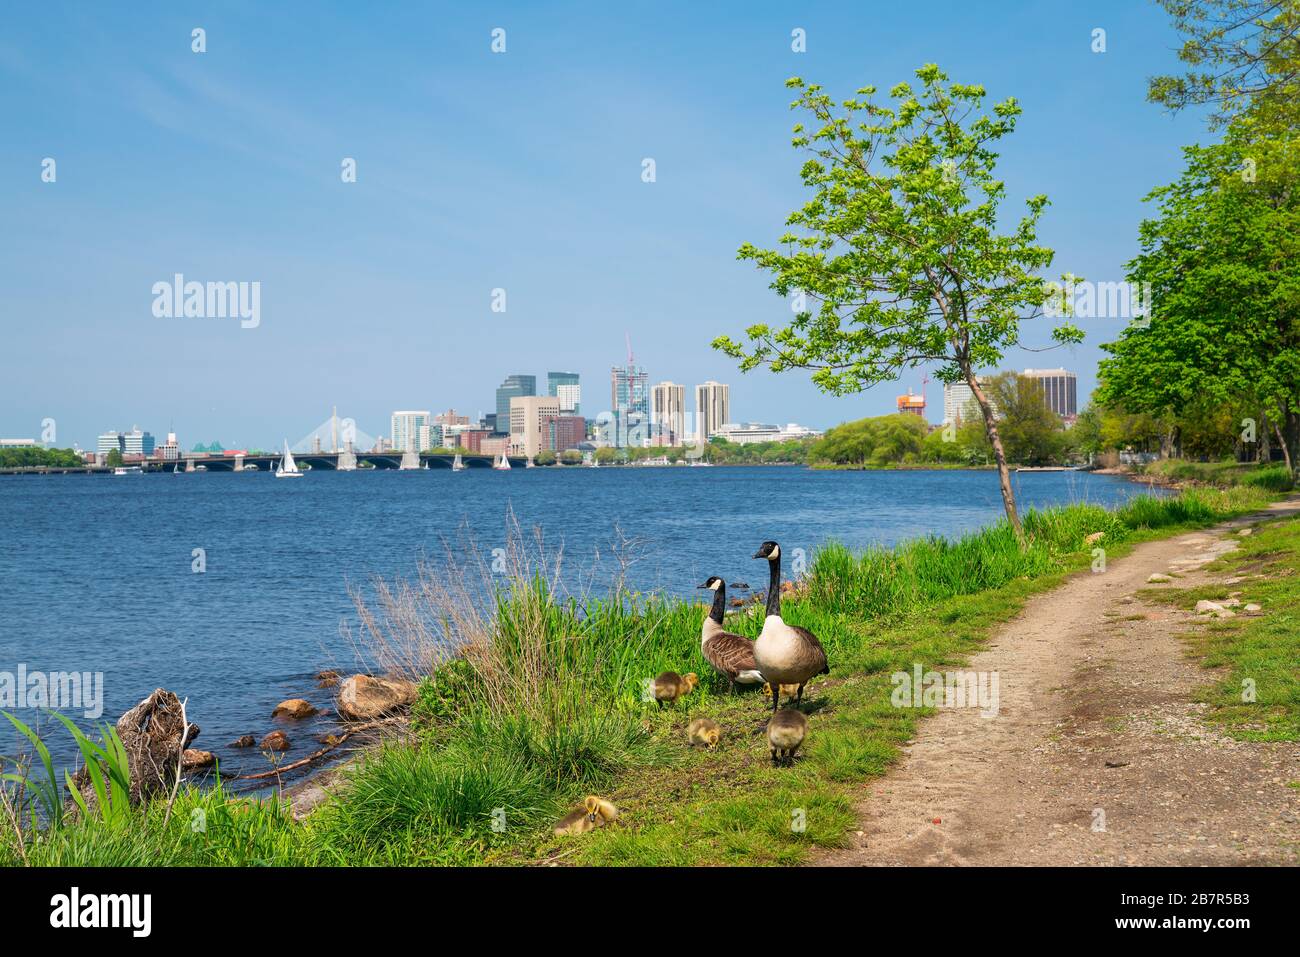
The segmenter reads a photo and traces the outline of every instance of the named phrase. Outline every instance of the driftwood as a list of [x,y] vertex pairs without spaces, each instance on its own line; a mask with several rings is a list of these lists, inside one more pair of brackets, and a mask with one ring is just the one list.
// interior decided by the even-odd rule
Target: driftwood
[[[198,726],[186,721],[182,704],[174,693],[159,688],[121,716],[115,726],[127,754],[130,773],[129,802],[139,804],[160,793],[166,793],[171,789],[178,774],[180,756],[187,745],[197,737],[200,731]],[[73,775],[73,784],[86,800],[87,806],[93,814],[98,802],[88,769],[83,767]]]

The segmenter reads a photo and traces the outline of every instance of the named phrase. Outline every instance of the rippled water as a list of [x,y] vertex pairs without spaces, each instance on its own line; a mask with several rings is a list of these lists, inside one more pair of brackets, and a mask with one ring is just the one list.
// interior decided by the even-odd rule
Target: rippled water
[[[784,467],[562,469],[314,473],[295,481],[276,481],[266,473],[198,473],[177,475],[0,477],[0,506],[6,519],[0,535],[0,672],[71,670],[104,674],[104,718],[112,720],[158,686],[188,697],[190,717],[203,728],[196,746],[217,751],[226,773],[266,768],[261,757],[225,747],[238,735],[271,731],[270,710],[283,698],[302,696],[328,708],[330,693],[315,689],[312,675],[322,667],[356,668],[354,652],[340,635],[340,622],[354,615],[346,587],[382,576],[408,575],[421,557],[441,560],[463,522],[486,550],[504,544],[508,508],[524,528],[541,527],[549,547],[563,546],[565,573],[584,588],[602,588],[616,571],[610,548],[623,537],[640,543],[627,580],[636,589],[688,594],[711,573],[761,584],[762,571],[750,557],[761,540],[777,539],[788,554],[836,538],[852,546],[893,542],[930,533],[952,535],[991,523],[1003,514],[994,473],[935,471],[830,472]],[[1112,505],[1146,489],[1110,476],[1064,472],[1017,474],[1016,489],[1022,508],[1085,500]],[[305,755],[327,722],[287,729],[299,741],[288,760]],[[16,739],[7,725],[0,729],[0,753],[12,754]],[[206,572],[192,572],[194,549],[205,550]],[[57,754],[70,756],[59,728]]]

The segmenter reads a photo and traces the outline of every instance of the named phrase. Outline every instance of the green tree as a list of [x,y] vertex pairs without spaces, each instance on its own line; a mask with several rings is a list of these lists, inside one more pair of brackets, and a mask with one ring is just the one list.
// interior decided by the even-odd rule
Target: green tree
[[1147,98],[1174,111],[1199,104],[1216,107],[1215,124],[1221,124],[1247,110],[1269,117],[1288,117],[1294,122],[1300,94],[1300,3],[1295,0],[1159,0],[1185,38],[1178,57],[1190,67],[1182,76],[1164,75],[1151,78]]
[[[954,83],[934,64],[915,71],[923,89],[902,82],[891,90],[892,107],[875,101],[876,88],[867,86],[837,105],[820,88],[793,77],[786,85],[800,92],[793,106],[809,114],[812,129],[796,124],[793,146],[810,154],[800,173],[813,196],[787,219],[788,231],[778,240],[787,250],[741,246],[739,255],[774,275],[770,286],[783,297],[795,293],[810,300],[786,328],[757,324],[746,329],[747,343],[720,336],[713,345],[738,360],[744,372],[765,364],[775,371],[809,368],[818,387],[835,394],[857,393],[921,363],[937,363],[941,381],[966,381],[978,402],[997,465],[1004,510],[1022,544],[1024,540],[998,426],[975,370],[999,364],[1006,349],[1019,343],[1021,322],[1041,315],[1047,291],[1039,272],[1051,265],[1054,253],[1036,242],[1036,225],[1049,200],[1041,195],[1027,199],[1025,214],[1009,233],[999,232],[998,211],[1007,191],[996,177],[994,143],[1013,132],[1021,109],[1011,98],[982,113],[983,87]],[[1079,342],[1083,334],[1064,322],[1052,332],[1057,342]]]
[[115,468],[123,466],[123,456],[119,449],[111,449],[108,453],[106,459],[106,466]]
[[557,457],[555,452],[550,450],[543,450],[538,453],[535,461],[538,466],[548,466],[555,465],[557,461]]
[[1048,406],[1041,384],[1032,378],[1013,372],[1003,372],[989,380],[988,390],[998,410],[1000,431],[1004,441],[1008,458],[1019,463],[1034,466],[1051,464],[1062,459],[1064,450],[1064,433],[1061,418]]

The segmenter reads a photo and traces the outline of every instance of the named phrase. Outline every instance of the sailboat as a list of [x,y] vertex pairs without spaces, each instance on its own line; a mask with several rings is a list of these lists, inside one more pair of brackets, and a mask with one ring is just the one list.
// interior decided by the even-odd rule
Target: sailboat
[[508,458],[505,452],[502,452],[499,460],[493,466],[494,470],[510,470],[511,466]]
[[297,466],[295,462],[286,440],[285,443],[285,452],[278,470],[274,473],[277,478],[292,477],[300,477],[304,474]]
[[463,464],[461,453],[456,453],[452,466],[452,470],[456,472],[465,470],[466,466]]

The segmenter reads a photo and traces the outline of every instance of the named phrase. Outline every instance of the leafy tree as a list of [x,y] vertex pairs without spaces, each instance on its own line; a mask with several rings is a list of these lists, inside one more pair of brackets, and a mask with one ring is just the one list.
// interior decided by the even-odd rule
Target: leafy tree
[[581,463],[582,459],[582,453],[575,449],[568,449],[560,453],[559,460],[566,465],[576,465]]
[[1300,3],[1295,0],[1159,0],[1185,38],[1178,57],[1191,68],[1181,76],[1162,75],[1151,79],[1147,98],[1174,111],[1196,105],[1216,106],[1215,124],[1221,124],[1248,109],[1262,116],[1296,118],[1296,106],[1300,98]]
[[[1047,291],[1038,273],[1052,264],[1053,251],[1036,243],[1036,225],[1048,201],[1041,195],[1027,199],[1025,214],[1009,233],[999,232],[998,211],[1007,191],[994,174],[997,157],[992,145],[1014,130],[1021,108],[1010,98],[981,113],[985,92],[981,86],[954,83],[934,64],[916,71],[921,91],[904,82],[890,90],[893,106],[878,103],[872,86],[837,104],[818,87],[795,77],[786,84],[800,93],[793,106],[809,114],[812,129],[796,124],[793,146],[809,154],[800,175],[814,196],[787,218],[789,229],[778,241],[786,250],[743,245],[738,254],[774,275],[770,286],[784,297],[796,292],[807,301],[787,327],[756,324],[746,329],[747,344],[721,335],[712,344],[739,361],[743,372],[765,364],[773,370],[808,369],[819,388],[834,394],[854,393],[888,380],[921,363],[937,363],[940,380],[967,382],[978,402],[997,465],[1005,512],[1022,544],[1024,540],[997,422],[975,370],[999,364],[1005,350],[1019,343],[1021,322],[1041,314]],[[1066,322],[1052,332],[1057,342],[1081,342],[1082,334]]]
[[1013,372],[1003,372],[989,380],[989,392],[999,411],[999,425],[1009,460],[1037,467],[1062,460],[1064,451],[1064,434],[1061,419],[1048,405],[1041,383],[1029,377]]
[[107,453],[106,462],[106,466],[116,468],[123,466],[123,457],[120,449],[112,449]]
[[557,457],[555,452],[550,450],[543,450],[538,453],[535,461],[538,466],[548,466],[555,465],[557,461]]
[[1211,146],[1186,148],[1187,166],[1177,182],[1150,194],[1160,212],[1140,226],[1141,253],[1129,266],[1129,281],[1150,283],[1151,318],[1126,328],[1117,341],[1101,347],[1111,355],[1099,364],[1098,402],[1171,420],[1175,431],[1165,445],[1179,445],[1179,419],[1197,403],[1211,403],[1221,408],[1258,408],[1256,432],[1271,428],[1291,465],[1300,429],[1300,272],[1294,265],[1300,261],[1300,142],[1294,136],[1263,134],[1250,121],[1233,122],[1223,142]]

